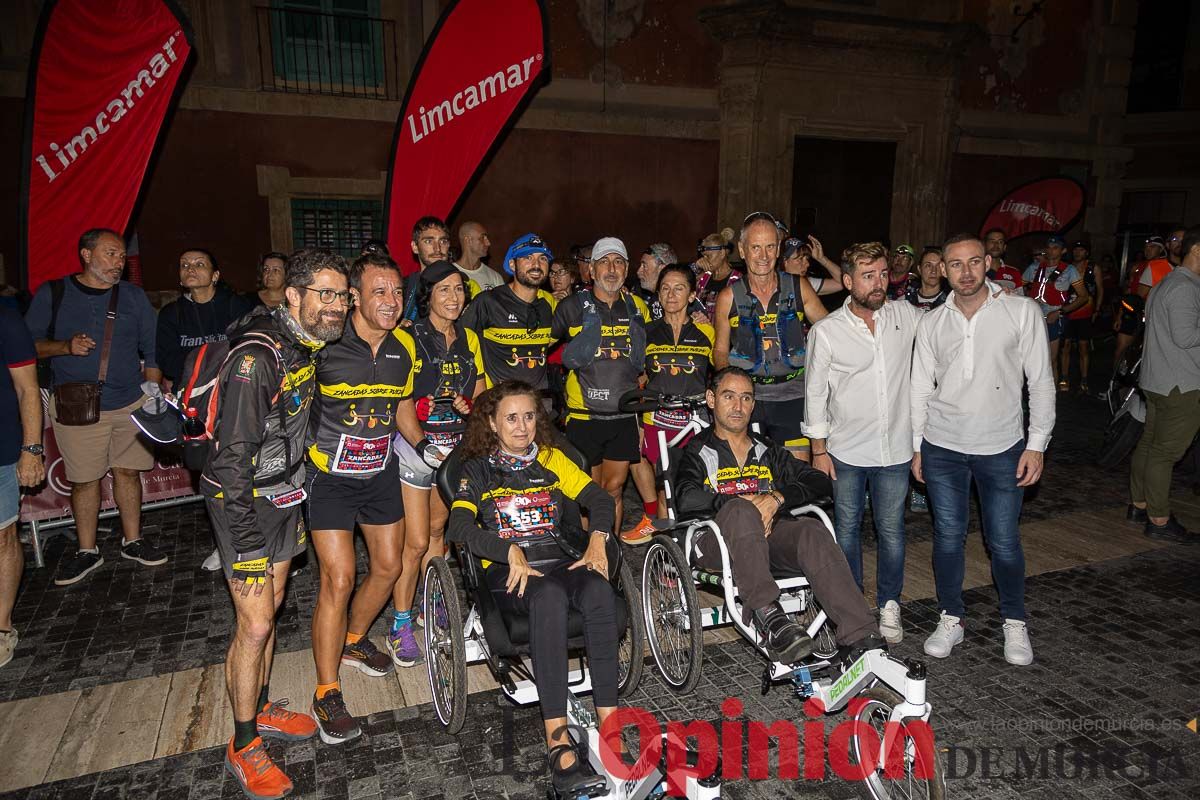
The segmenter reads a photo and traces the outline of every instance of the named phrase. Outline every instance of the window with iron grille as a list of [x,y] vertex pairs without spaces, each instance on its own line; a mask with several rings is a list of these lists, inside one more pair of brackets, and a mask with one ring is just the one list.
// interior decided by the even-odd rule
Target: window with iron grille
[[383,221],[382,201],[377,200],[359,199],[295,198],[291,203],[294,248],[327,248],[350,258],[357,256],[363,243],[370,238],[381,238]]

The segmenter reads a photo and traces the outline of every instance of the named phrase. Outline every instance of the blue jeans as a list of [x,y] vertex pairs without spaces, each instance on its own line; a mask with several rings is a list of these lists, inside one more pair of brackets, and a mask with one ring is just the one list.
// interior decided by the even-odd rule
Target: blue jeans
[[1025,441],[1019,441],[1005,452],[987,456],[965,454],[924,442],[921,449],[923,474],[928,490],[934,525],[933,563],[939,607],[946,613],[958,617],[965,615],[962,593],[965,563],[964,549],[970,515],[971,484],[973,479],[979,494],[983,532],[990,555],[992,576],[999,595],[1000,612],[1005,619],[1025,620],[1024,595],[1025,565],[1018,524],[1025,490],[1017,486],[1016,471]]
[[846,464],[831,455],[837,477],[833,484],[835,507],[835,535],[850,565],[851,572],[861,591],[863,585],[860,531],[865,507],[866,491],[869,485],[872,510],[878,542],[876,580],[877,605],[881,607],[890,600],[898,601],[903,584],[905,551],[905,534],[904,515],[909,486],[910,462],[884,467],[859,467]]

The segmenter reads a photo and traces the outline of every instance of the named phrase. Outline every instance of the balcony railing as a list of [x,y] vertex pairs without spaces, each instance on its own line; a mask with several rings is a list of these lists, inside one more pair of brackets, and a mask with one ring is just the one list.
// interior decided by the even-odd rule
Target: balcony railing
[[262,89],[270,91],[341,96],[380,100],[397,100],[400,96],[397,74],[395,25],[393,21],[367,17],[258,6],[256,10]]

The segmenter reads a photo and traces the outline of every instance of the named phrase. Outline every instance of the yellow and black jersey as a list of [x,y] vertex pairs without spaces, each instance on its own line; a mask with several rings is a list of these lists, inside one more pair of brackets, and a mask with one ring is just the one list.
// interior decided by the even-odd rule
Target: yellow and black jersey
[[550,448],[541,451],[529,465],[520,469],[512,469],[489,457],[474,458],[463,465],[448,528],[451,541],[465,542],[473,554],[488,561],[507,562],[508,547],[515,543],[523,549],[528,562],[555,560],[578,555],[586,548],[587,540],[573,515],[564,515],[564,501],[569,499],[587,508],[591,530],[612,532],[614,507],[610,496],[560,450]]
[[447,349],[444,335],[425,318],[416,322],[411,329],[416,355],[413,372],[412,391],[415,398],[434,398],[428,409],[419,403],[417,411],[418,420],[426,437],[434,444],[452,450],[461,439],[466,426],[466,419],[455,410],[450,402],[436,402],[451,399],[456,393],[471,399],[477,381],[484,371],[479,338],[475,332],[464,327],[461,321],[455,323],[455,342]]
[[[698,323],[689,318],[684,322],[677,341],[669,323],[660,318],[650,323],[646,330],[646,347],[645,370],[648,388],[667,394],[686,397],[703,396],[706,389],[715,338],[714,328],[706,323]],[[689,411],[660,410],[644,415],[642,421],[676,429],[686,424],[690,417]]]
[[[584,302],[592,303],[601,321],[597,347],[587,365],[569,370],[566,383],[567,420],[591,418],[593,414],[608,417],[620,416],[617,403],[623,393],[637,387],[645,360],[644,327],[650,320],[650,311],[641,299],[625,292],[610,306],[597,300],[590,291],[585,290],[567,297],[558,305],[554,317],[552,333],[556,339],[573,339],[581,333],[584,323]],[[640,326],[643,334],[636,337],[631,335],[631,326]],[[564,365],[567,365],[567,349],[564,349]]]
[[481,345],[485,376],[488,388],[507,380],[521,380],[538,389],[547,390],[546,355],[553,341],[551,325],[556,306],[554,296],[540,289],[533,303],[526,303],[506,284],[481,293],[468,305],[463,314],[463,325],[478,335]]
[[317,398],[309,428],[307,453],[310,461],[320,471],[343,476],[366,478],[384,470],[391,456],[391,438],[396,429],[396,407],[400,401],[412,395],[415,358],[414,340],[406,330],[397,328],[383,338],[376,352],[355,332],[352,314],[341,338],[325,347],[317,365]]

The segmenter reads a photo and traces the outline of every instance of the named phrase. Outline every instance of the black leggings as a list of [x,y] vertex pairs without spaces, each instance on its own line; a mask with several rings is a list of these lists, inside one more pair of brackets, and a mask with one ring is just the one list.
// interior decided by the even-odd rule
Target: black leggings
[[568,665],[567,648],[568,608],[578,610],[584,618],[584,635],[592,686],[593,701],[596,707],[615,707],[617,703],[619,633],[617,629],[614,591],[608,580],[584,568],[568,570],[571,560],[539,568],[545,577],[529,577],[523,597],[505,593],[508,565],[494,564],[486,570],[486,580],[500,609],[505,612],[529,615],[530,649],[543,720],[566,717]]

